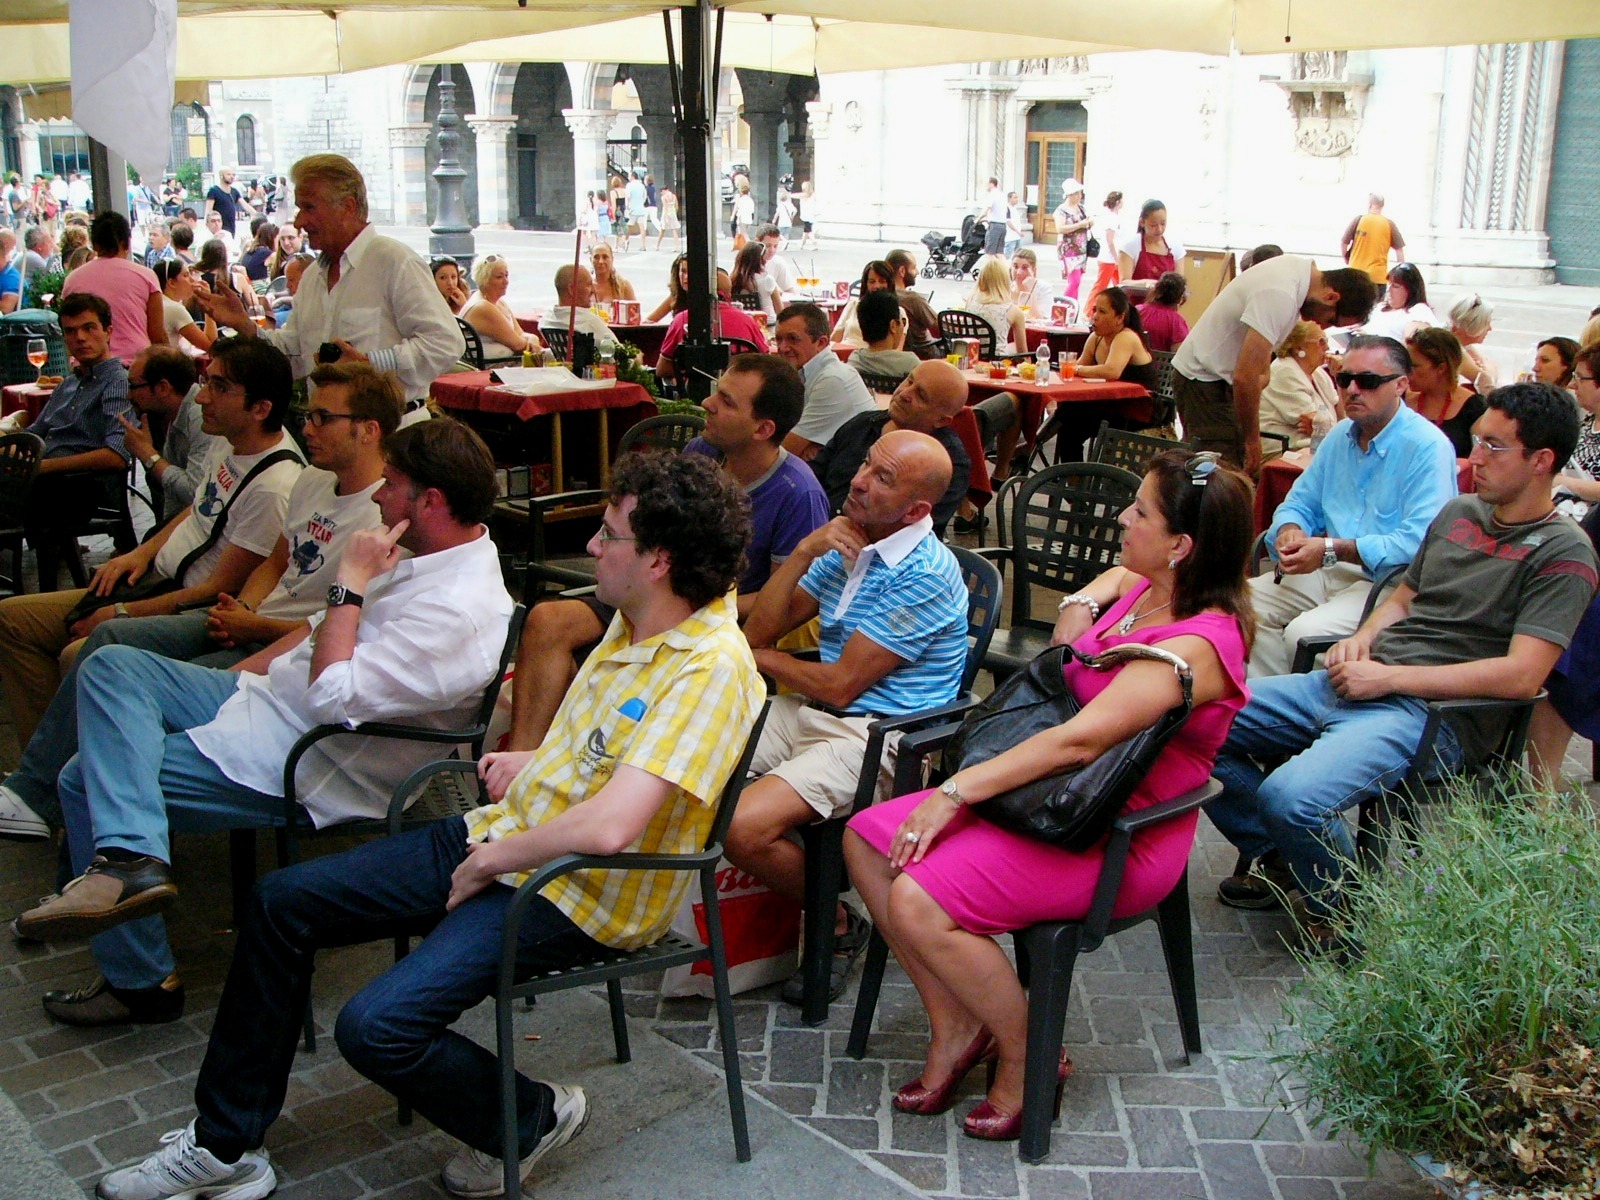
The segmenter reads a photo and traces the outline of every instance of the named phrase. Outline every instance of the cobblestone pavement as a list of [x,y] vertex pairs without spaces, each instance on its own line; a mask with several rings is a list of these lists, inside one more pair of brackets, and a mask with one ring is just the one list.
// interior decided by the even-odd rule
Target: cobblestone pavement
[[[555,1154],[539,1194],[599,1195],[585,1186],[594,1157],[615,1154],[616,1195],[683,1194],[631,1157],[628,1144],[689,1106],[704,1106],[705,1118],[669,1139],[667,1174],[685,1170],[703,1195],[743,1195],[758,1177],[775,1196],[812,1195],[819,1168],[845,1172],[845,1195],[912,1193],[957,1197],[1263,1200],[1417,1200],[1430,1194],[1403,1162],[1380,1155],[1370,1176],[1362,1150],[1327,1140],[1283,1104],[1289,1094],[1269,1054],[1298,967],[1282,945],[1285,916],[1227,910],[1214,901],[1214,882],[1231,867],[1232,853],[1206,826],[1192,865],[1203,1054],[1185,1064],[1154,927],[1124,933],[1081,963],[1066,1030],[1075,1065],[1046,1164],[1021,1164],[1012,1146],[961,1137],[957,1122],[982,1094],[979,1072],[952,1113],[934,1119],[895,1114],[887,1103],[892,1090],[918,1072],[926,1027],[913,991],[891,964],[866,1060],[852,1061],[843,1050],[854,988],[823,1029],[805,1029],[772,988],[738,997],[737,1023],[746,1085],[758,1131],[755,1165],[734,1168],[707,1000],[661,1000],[654,990],[631,990],[626,999],[635,1024],[636,1062],[615,1066],[599,995],[559,997],[518,1018],[540,1037],[522,1050],[525,1069],[582,1082],[594,1097],[596,1118],[580,1144]],[[190,998],[186,1017],[171,1025],[95,1032],[54,1027],[38,1005],[42,989],[91,978],[90,956],[82,946],[0,946],[0,1082],[62,1169],[88,1187],[107,1169],[150,1153],[161,1133],[188,1120],[194,1079],[230,953],[225,842],[218,836],[179,838],[176,865],[185,896],[169,923]],[[343,1064],[326,1035],[314,1054],[301,1053],[269,1144],[287,1200],[438,1196],[437,1167],[450,1152],[450,1140],[421,1121],[401,1128],[388,1096]],[[322,956],[315,990],[317,1022],[326,1032],[342,1000],[384,965],[384,947],[359,947]],[[13,912],[51,887],[51,856],[42,846],[0,846],[0,907]],[[475,1037],[491,1038],[488,1005],[469,1015],[464,1025]]]

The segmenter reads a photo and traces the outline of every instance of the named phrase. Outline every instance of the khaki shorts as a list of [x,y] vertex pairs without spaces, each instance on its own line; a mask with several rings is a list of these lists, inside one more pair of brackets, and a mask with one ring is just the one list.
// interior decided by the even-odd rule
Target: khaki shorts
[[[849,814],[853,806],[872,717],[841,717],[809,705],[801,696],[786,694],[775,697],[752,763],[755,776],[774,775],[788,783],[818,814],[817,820]],[[874,799],[884,799],[891,783],[899,734],[887,739]]]

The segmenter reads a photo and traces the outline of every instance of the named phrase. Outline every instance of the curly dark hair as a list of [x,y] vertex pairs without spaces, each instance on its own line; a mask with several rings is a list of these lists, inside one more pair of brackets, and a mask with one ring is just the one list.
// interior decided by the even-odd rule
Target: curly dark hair
[[751,530],[748,497],[734,479],[708,457],[694,454],[677,456],[632,452],[619,459],[613,469],[610,498],[614,505],[630,495],[636,499],[630,522],[637,549],[664,551],[670,559],[669,580],[673,593],[698,608],[727,593],[739,576]]

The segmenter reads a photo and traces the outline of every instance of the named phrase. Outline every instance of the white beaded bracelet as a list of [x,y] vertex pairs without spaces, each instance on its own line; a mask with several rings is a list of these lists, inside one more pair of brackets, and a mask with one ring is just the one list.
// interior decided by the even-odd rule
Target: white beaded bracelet
[[1063,612],[1068,606],[1077,605],[1085,606],[1091,611],[1091,622],[1098,620],[1101,611],[1098,602],[1090,596],[1083,594],[1074,594],[1063,597],[1058,606],[1058,613]]

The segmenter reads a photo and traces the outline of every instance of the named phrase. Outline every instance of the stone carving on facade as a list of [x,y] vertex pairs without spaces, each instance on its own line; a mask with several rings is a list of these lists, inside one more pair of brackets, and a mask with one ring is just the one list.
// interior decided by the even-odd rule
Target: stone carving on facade
[[1089,68],[1087,55],[1020,59],[1018,63],[1018,74],[1024,76],[1042,76],[1083,75],[1088,73]]
[[1461,214],[1462,228],[1490,230],[1534,229],[1540,198],[1538,181],[1546,175],[1538,166],[1541,132],[1553,124],[1557,93],[1555,83],[1558,58],[1547,42],[1478,46],[1474,52],[1472,89],[1464,161]]
[[1291,57],[1288,78],[1267,77],[1285,91],[1295,128],[1294,139],[1298,152],[1317,158],[1340,158],[1354,150],[1367,96],[1372,76],[1351,71],[1347,53],[1342,51],[1296,52]]

